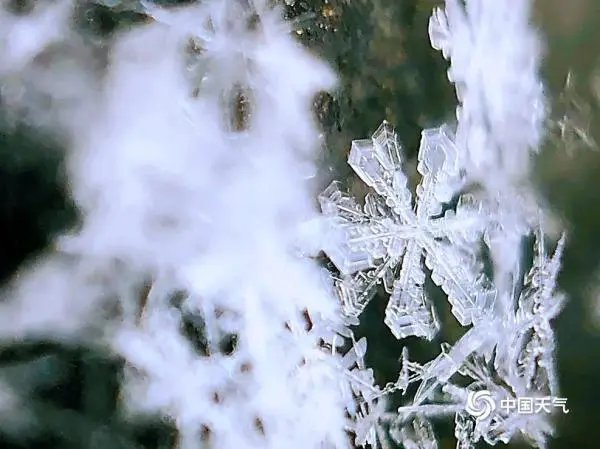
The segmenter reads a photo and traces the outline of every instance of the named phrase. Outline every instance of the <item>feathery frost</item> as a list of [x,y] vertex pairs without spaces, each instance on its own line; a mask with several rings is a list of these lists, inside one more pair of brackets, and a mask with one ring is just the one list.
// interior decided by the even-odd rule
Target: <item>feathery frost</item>
[[[106,48],[108,65],[100,71],[93,68],[95,49],[71,27],[74,3],[64,0],[35,6],[31,14],[21,17],[2,10],[0,14],[0,77],[2,101],[16,119],[59,128],[64,139],[70,192],[82,216],[77,228],[58,238],[53,248],[22,269],[4,289],[5,300],[0,305],[1,338],[79,339],[103,346],[126,360],[122,406],[132,415],[148,413],[166,417],[177,425],[180,448],[350,448],[353,444],[387,448],[391,441],[410,449],[438,448],[432,416],[454,416],[457,448],[468,449],[481,439],[492,445],[521,434],[542,448],[552,430],[546,411],[524,414],[501,407],[524,397],[560,398],[554,367],[555,341],[550,324],[565,303],[555,284],[565,240],[562,236],[550,256],[544,210],[525,185],[531,152],[538,151],[545,116],[543,89],[538,76],[539,42],[528,24],[528,1],[447,0],[445,9],[434,10],[429,29],[432,45],[450,60],[449,78],[456,86],[459,103],[456,124],[423,130],[417,169],[422,178],[414,194],[408,187],[403,150],[392,126],[385,121],[370,139],[353,141],[348,164],[371,189],[362,206],[335,181],[315,200],[315,160],[322,143],[311,109],[315,93],[335,88],[334,72],[294,40],[279,8],[273,8],[268,0],[209,0],[166,10],[148,2],[101,1],[110,7],[130,7],[152,19],[150,23],[118,33]],[[452,313],[465,332],[453,345],[443,341],[438,358],[424,364],[413,362],[404,346],[397,381],[380,387],[365,362],[367,340],[355,338],[352,330],[381,283],[389,296],[385,323],[399,340],[411,335],[432,340],[442,326],[430,294],[429,276],[447,297]],[[0,411],[26,398],[7,372],[0,372]],[[313,259],[323,249],[340,273],[334,277]],[[0,423],[14,430],[28,425],[25,418]],[[483,187],[479,194],[465,194],[465,186],[474,182]],[[529,243],[535,252],[529,268],[523,264]],[[485,253],[491,258],[493,272],[484,270]]]
[[[310,108],[314,94],[334,86],[335,76],[329,68],[302,48],[290,35],[279,10],[260,4],[213,1],[175,10],[147,9],[155,23],[121,33],[110,48],[108,69],[97,82],[93,109],[84,125],[79,117],[63,122],[70,147],[67,156],[70,191],[82,215],[80,227],[57,240],[56,250],[39,258],[5,290],[10,300],[2,304],[0,328],[3,336],[87,337],[87,330],[102,330],[103,342],[128,361],[123,396],[130,411],[158,413],[170,417],[180,430],[180,447],[195,447],[205,438],[217,447],[348,447],[343,399],[338,385],[344,378],[338,368],[341,357],[321,349],[336,334],[328,326],[341,326],[330,282],[317,263],[305,257],[314,250],[304,225],[319,216],[312,185],[320,139]],[[40,21],[58,28],[38,31],[40,38],[18,48],[8,35],[2,63],[15,73],[31,71],[32,89],[44,88],[31,64],[59,40],[69,41],[71,30],[57,26],[69,22],[70,9],[63,3],[38,11],[29,19],[11,18],[14,32],[29,35],[28,29]],[[181,333],[189,319],[203,336],[193,346]],[[241,94],[250,109],[240,118]],[[36,105],[18,102],[13,106],[34,109]],[[63,108],[43,112],[65,114]]]
[[[368,401],[370,413],[359,426],[371,445],[386,448],[390,439],[406,448],[438,448],[431,417],[454,415],[457,449],[469,449],[482,439],[492,446],[521,434],[536,447],[543,448],[553,431],[549,415],[565,405],[559,393],[554,364],[555,341],[550,323],[561,310],[565,297],[557,291],[556,281],[566,237],[560,237],[553,256],[547,255],[548,231],[555,232],[542,205],[526,182],[531,154],[539,150],[545,116],[543,87],[538,76],[539,44],[528,24],[528,2],[448,0],[444,9],[435,9],[428,26],[432,45],[450,60],[449,78],[455,85],[459,102],[455,130],[447,125],[423,130],[416,168],[422,178],[413,196],[404,173],[403,149],[392,127],[385,120],[369,139],[353,141],[348,163],[370,189],[361,205],[336,180],[320,196],[322,210],[329,219],[329,231],[324,250],[340,272],[335,284],[342,303],[342,312],[355,320],[378,292],[380,282],[389,296],[385,322],[398,340],[411,335],[433,340],[441,326],[426,280],[428,276],[444,292],[456,321],[467,330],[453,345],[443,341],[439,356],[426,364],[411,363],[405,346],[398,381],[367,393],[377,401]],[[402,392],[403,404],[395,411],[389,410],[383,398],[393,392]],[[528,270],[525,261],[532,237],[535,242],[533,259]],[[524,412],[520,404],[526,400],[539,404]],[[476,182],[481,191],[468,194],[466,187]],[[489,254],[493,272],[484,269],[485,254]],[[418,385],[412,399],[407,393],[411,383]]]

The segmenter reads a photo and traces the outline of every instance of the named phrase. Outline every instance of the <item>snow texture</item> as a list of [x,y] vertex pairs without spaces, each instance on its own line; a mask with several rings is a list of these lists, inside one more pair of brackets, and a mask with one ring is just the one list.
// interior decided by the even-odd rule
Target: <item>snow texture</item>
[[[423,178],[417,189],[418,203],[413,205],[402,169],[399,144],[385,121],[369,141],[354,141],[349,160],[356,172],[373,190],[366,195],[364,207],[342,191],[338,182],[332,183],[320,197],[323,211],[330,219],[329,245],[324,249],[341,273],[336,285],[346,316],[357,318],[377,291],[377,285],[381,280],[390,296],[386,311],[386,324],[398,339],[412,335],[432,340],[441,326],[425,289],[426,267],[434,283],[444,291],[457,322],[469,328],[454,345],[444,343],[439,357],[423,366],[409,362],[406,351],[398,382],[381,390],[376,385],[362,394],[370,409],[377,410],[377,416],[369,416],[372,444],[385,441],[382,425],[391,427],[400,443],[407,444],[403,429],[407,421],[426,434],[430,435],[428,416],[455,414],[461,447],[468,447],[481,439],[490,444],[508,441],[520,431],[538,447],[545,447],[546,435],[552,432],[545,415],[504,415],[500,412],[481,422],[465,412],[470,391],[486,390],[492,393],[496,405],[521,397],[558,396],[559,392],[554,366],[555,341],[550,323],[563,307],[564,296],[557,291],[556,281],[566,237],[561,237],[551,258],[547,253],[546,240],[541,225],[522,234],[516,251],[521,256],[526,247],[523,241],[528,235],[535,236],[534,257],[528,271],[519,262],[509,271],[510,284],[503,283],[505,272],[496,269],[496,279],[486,278],[479,250],[482,242],[490,242],[489,233],[499,234],[496,201],[478,201],[468,195],[461,195],[455,207],[442,214],[442,205],[453,197],[449,188],[456,173],[455,145],[446,126],[423,132],[418,168]],[[408,385],[417,382],[418,388],[413,398],[395,414],[386,413],[385,406],[371,403],[368,398],[378,398],[399,390],[406,393]],[[434,444],[432,436],[423,436],[421,444]],[[471,382],[464,388],[465,377]],[[504,231],[514,235],[515,229]]]
[[[335,87],[333,71],[295,41],[279,10],[265,0],[211,0],[163,10],[149,2],[100,2],[118,8],[132,8],[153,18],[150,23],[118,33],[108,47],[108,65],[100,72],[93,70],[94,51],[71,27],[74,3],[64,0],[36,5],[31,14],[18,16],[4,10],[0,14],[0,79],[2,100],[18,120],[60,128],[68,148],[66,156],[70,192],[82,215],[77,228],[57,239],[55,246],[23,268],[4,289],[0,308],[0,339],[40,337],[90,341],[125,359],[123,406],[132,416],[148,413],[166,417],[178,427],[178,447],[342,449],[358,445],[387,448],[393,442],[409,449],[438,448],[432,416],[454,416],[457,448],[468,449],[481,439],[492,445],[521,434],[542,448],[552,430],[546,413],[520,415],[496,409],[484,419],[473,411],[475,392],[487,391],[495,404],[522,396],[559,395],[554,365],[555,342],[550,324],[565,303],[555,284],[565,240],[563,236],[550,256],[543,211],[525,185],[530,154],[538,149],[545,114],[543,91],[538,75],[539,43],[528,24],[527,1],[447,0],[445,9],[435,9],[430,24],[431,41],[451,62],[449,77],[456,85],[459,102],[458,123],[423,130],[417,168],[422,179],[414,194],[408,186],[403,150],[390,124],[384,122],[370,139],[353,141],[348,163],[372,190],[362,206],[335,182],[319,196],[322,214],[315,199],[315,159],[322,142],[310,108],[315,93]],[[466,331],[455,344],[442,343],[439,356],[425,365],[412,361],[405,346],[397,381],[380,387],[365,362],[367,340],[355,338],[352,330],[381,280],[389,296],[385,322],[399,341],[410,335],[433,339],[440,326],[427,277],[445,294],[457,321]],[[27,408],[27,396],[14,374],[0,371],[0,412],[15,403]],[[322,248],[341,272],[336,280],[314,260]],[[14,432],[27,426],[26,415],[17,422],[0,422]],[[535,240],[533,263],[525,267],[527,241]],[[404,405],[390,411],[391,394],[401,394]],[[474,182],[482,187],[480,194],[465,194],[465,187]],[[485,249],[492,261],[492,274],[483,270]]]
[[[319,197],[323,213],[329,218],[329,234],[323,249],[340,272],[335,285],[346,315],[358,319],[368,302],[382,290],[389,294],[385,322],[399,341],[410,335],[433,340],[441,325],[430,297],[427,276],[444,292],[457,323],[467,329],[454,344],[442,343],[440,356],[425,364],[411,363],[405,346],[398,380],[393,384],[364,388],[361,395],[368,413],[361,419],[359,443],[387,448],[390,440],[406,448],[438,448],[430,418],[454,415],[457,449],[469,449],[481,440],[491,445],[522,435],[534,446],[544,448],[553,430],[548,412],[524,414],[500,405],[515,403],[521,398],[560,398],[554,363],[555,341],[551,325],[566,300],[558,290],[556,281],[566,237],[562,234],[551,257],[548,253],[548,230],[554,234],[546,211],[526,182],[532,152],[539,151],[545,117],[543,87],[538,76],[539,43],[528,25],[528,2],[496,2],[447,0],[445,9],[434,9],[429,29],[432,46],[450,60],[449,79],[455,84],[459,103],[456,128],[444,125],[422,131],[417,168],[421,178],[415,195],[409,190],[402,147],[391,126],[385,120],[369,139],[353,141],[348,162],[360,179],[370,188],[362,204],[347,193],[339,182],[333,182]],[[385,396],[400,391],[406,403],[395,411],[387,409]],[[414,397],[408,396],[408,385],[418,384]],[[489,257],[493,272],[484,270],[484,258]],[[474,182],[481,189],[474,194],[466,191]],[[534,256],[527,265],[527,248],[533,249]]]
[[[71,111],[60,102],[42,112],[24,96],[17,96],[7,105],[37,112],[23,117],[36,121],[39,114],[74,114],[62,122],[69,148],[66,154],[70,192],[83,217],[77,228],[57,240],[55,247],[24,268],[4,290],[6,300],[0,303],[0,334],[5,338],[85,339],[107,348],[128,362],[123,389],[124,406],[131,414],[154,413],[173,421],[179,430],[179,447],[183,449],[209,443],[218,448],[348,448],[346,406],[339,384],[344,382],[341,355],[324,349],[344,328],[329,277],[311,256],[315,250],[309,224],[319,216],[313,184],[316,154],[321,140],[310,109],[314,95],[335,85],[335,74],[294,40],[279,11],[260,1],[250,3],[213,1],[167,11],[147,5],[154,22],[116,35],[109,49],[107,70],[99,76],[83,71],[72,76],[89,77],[80,100],[88,107]],[[42,91],[51,80],[58,90],[62,71],[41,73],[33,67],[42,57],[66,64],[74,54],[47,53],[61,42],[74,46],[69,26],[72,5],[58,2],[23,19],[4,12],[2,18],[13,27],[3,35],[2,67],[12,72],[1,80],[27,72],[31,82],[23,87]],[[199,337],[193,345],[181,332],[192,321]],[[11,41],[12,32],[31,36],[31,45]],[[40,23],[49,25],[35,37],[26,30]]]
[[444,57],[451,60],[447,78],[454,83],[459,103],[457,110],[457,137],[463,150],[463,163],[469,167],[472,176],[480,180],[485,180],[487,174],[500,171],[503,176],[496,176],[495,182],[501,181],[503,177],[518,178],[527,174],[530,164],[529,153],[538,149],[542,137],[546,108],[543,89],[538,73],[541,53],[540,43],[532,27],[528,25],[530,4],[529,0],[503,1],[489,2],[485,0],[446,0],[444,9],[436,8],[430,20],[429,31],[432,46],[441,51]]
[[[476,258],[476,249],[486,224],[478,205],[464,201],[459,203],[456,209],[442,215],[442,204],[452,199],[452,188],[459,175],[456,149],[447,126],[423,131],[417,169],[423,177],[417,189],[418,201],[414,210],[406,178],[402,172],[400,148],[388,124],[384,122],[374,135],[372,141],[354,141],[348,161],[359,175],[383,200],[372,194],[367,195],[365,209],[359,208],[352,198],[344,197],[334,182],[321,197],[323,213],[334,215],[340,210],[340,226],[347,234],[340,237],[330,238],[326,251],[344,275],[361,270],[373,268],[341,283],[344,302],[353,314],[359,314],[375,291],[374,287],[378,279],[383,279],[391,295],[386,314],[386,322],[397,338],[413,335],[433,338],[440,325],[423,289],[425,275],[422,264],[423,254],[425,264],[432,272],[433,279],[447,294],[455,316],[462,325],[470,325],[490,300],[492,293],[484,284],[481,265]],[[394,270],[401,260],[401,268],[395,280]]]

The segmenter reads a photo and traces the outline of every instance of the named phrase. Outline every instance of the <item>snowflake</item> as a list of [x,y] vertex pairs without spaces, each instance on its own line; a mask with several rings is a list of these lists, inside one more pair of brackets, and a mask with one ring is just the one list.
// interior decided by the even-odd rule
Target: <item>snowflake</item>
[[[459,193],[463,185],[453,136],[447,125],[423,131],[417,168],[422,177],[413,200],[403,168],[402,149],[391,126],[385,121],[370,139],[353,141],[348,162],[361,179],[371,188],[362,206],[334,181],[320,196],[322,209],[331,226],[325,252],[340,271],[337,286],[345,316],[356,318],[374,295],[380,280],[390,295],[385,322],[398,340],[410,335],[432,339],[440,325],[424,286],[427,267],[433,282],[445,292],[455,317],[468,330],[452,345],[443,342],[439,356],[423,364],[409,361],[407,349],[403,347],[402,364],[397,381],[381,388],[374,384],[372,373],[361,360],[366,352],[366,340],[360,340],[344,358],[344,367],[357,403],[351,415],[355,421],[356,444],[385,447],[388,438],[401,445],[417,449],[436,448],[437,444],[430,421],[432,417],[454,415],[458,448],[468,449],[481,440],[493,445],[500,441],[507,442],[519,432],[541,449],[552,430],[547,414],[520,415],[495,408],[487,419],[478,419],[467,412],[468,399],[472,393],[484,390],[495,404],[521,397],[557,396],[558,384],[554,366],[555,341],[551,323],[564,305],[564,296],[555,290],[565,238],[560,239],[552,256],[547,254],[541,214],[536,211],[535,201],[511,215],[506,209],[509,203],[506,195],[475,199],[471,196]],[[483,274],[481,244],[486,243],[491,251],[498,242],[511,254],[510,263],[500,264],[493,271],[493,282]],[[394,413],[386,411],[386,396],[394,392],[405,394],[411,384],[417,384],[414,396]],[[523,270],[524,238],[533,234],[535,238],[534,255],[529,271]]]
[[477,319],[493,296],[476,255],[479,242],[486,225],[478,203],[470,200],[468,196],[461,197],[455,209],[444,211],[444,204],[452,199],[460,182],[457,154],[449,128],[445,126],[423,131],[417,169],[422,176],[414,203],[402,167],[401,148],[394,132],[385,121],[369,140],[353,141],[349,159],[349,163],[362,180],[374,190],[366,195],[364,208],[351,197],[342,192],[338,182],[332,183],[319,197],[324,214],[331,219],[333,232],[325,251],[343,275],[338,284],[346,314],[358,316],[374,294],[376,286],[381,279],[391,296],[386,311],[386,323],[397,338],[414,335],[432,339],[439,327],[439,322],[423,287],[426,277],[422,261],[432,273],[432,280],[444,290],[452,307],[452,312],[462,325],[469,325]]
[[[455,432],[458,440],[465,447],[482,439],[492,446],[499,441],[506,443],[519,431],[539,448],[545,447],[546,436],[552,433],[547,414],[538,413],[525,416],[503,410],[497,405],[504,401],[515,401],[520,397],[557,397],[559,393],[554,361],[555,340],[551,322],[561,310],[566,297],[556,289],[561,256],[564,249],[565,237],[560,238],[552,257],[547,256],[542,229],[536,231],[535,256],[531,267],[522,281],[515,280],[511,291],[499,290],[495,306],[486,317],[469,329],[453,346],[443,343],[441,356],[423,366],[420,376],[421,382],[411,405],[403,407],[398,412],[405,410],[413,412],[436,395],[441,390],[447,396],[446,402],[457,404],[464,404],[469,391],[486,390],[497,406],[488,419],[478,419],[457,412]],[[458,375],[472,380],[466,389],[451,381]]]
[[477,0],[445,0],[445,8],[435,8],[429,22],[429,34],[432,47],[442,52],[443,57],[449,61],[448,78],[454,84],[458,101],[457,114],[458,124],[456,134],[460,145],[462,162],[470,167],[471,174],[487,185],[501,177],[523,177],[528,173],[531,152],[538,152],[543,137],[546,108],[544,89],[539,77],[540,45],[535,32],[528,25],[530,4],[528,0],[497,1]]
[[[550,323],[559,313],[564,305],[565,297],[562,293],[556,291],[561,259],[566,239],[564,235],[560,239],[552,257],[547,256],[542,229],[536,231],[535,257],[531,268],[525,277],[523,287],[519,293],[515,286],[511,295],[512,301],[504,301],[506,310],[498,315],[497,319],[505,328],[508,335],[513,336],[503,340],[503,353],[510,357],[512,361],[508,366],[516,366],[515,371],[509,374],[512,378],[506,380],[512,384],[514,389],[524,393],[534,390],[554,396],[558,396],[558,383],[553,360],[555,345],[554,333]],[[509,320],[509,312],[515,309],[511,304],[516,304],[516,311]],[[519,387],[516,379],[520,379],[522,383]]]

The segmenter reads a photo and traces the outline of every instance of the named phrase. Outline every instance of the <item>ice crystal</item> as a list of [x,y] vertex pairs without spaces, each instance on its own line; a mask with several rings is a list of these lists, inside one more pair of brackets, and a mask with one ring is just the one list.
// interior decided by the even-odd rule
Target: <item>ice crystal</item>
[[[507,193],[477,199],[460,192],[462,174],[458,161],[454,136],[446,125],[423,131],[416,168],[422,177],[413,200],[403,168],[402,148],[391,126],[385,121],[370,139],[353,141],[348,163],[370,188],[362,205],[342,189],[340,182],[334,182],[320,195],[322,209],[330,224],[330,234],[324,250],[340,272],[336,284],[345,315],[357,318],[375,294],[380,280],[389,295],[385,322],[397,339],[413,335],[432,340],[440,326],[434,307],[427,295],[426,270],[431,272],[431,280],[444,291],[459,324],[469,328],[453,345],[443,343],[439,357],[424,364],[409,361],[407,349],[403,350],[402,365],[397,381],[382,388],[373,384],[372,375],[350,375],[354,391],[359,400],[356,428],[357,444],[381,445],[388,437],[405,447],[435,448],[437,443],[428,419],[433,416],[455,414],[455,432],[459,448],[469,448],[481,438],[490,444],[509,441],[519,431],[539,447],[544,447],[546,437],[553,432],[546,413],[523,417],[501,411],[498,404],[522,397],[558,396],[558,385],[553,361],[555,344],[551,323],[563,306],[564,296],[555,290],[565,238],[561,238],[552,257],[546,251],[547,240],[535,201],[525,196],[514,195],[516,210],[509,211]],[[466,412],[469,398],[478,390],[487,395],[494,412],[484,420]],[[418,384],[414,397],[394,413],[386,412],[385,397],[392,392],[406,393],[409,385]],[[492,279],[485,275],[480,250],[485,241],[491,252],[500,251],[506,254],[496,254]],[[534,257],[528,272],[522,265],[523,236],[535,236]],[[365,368],[357,361],[366,349],[361,339],[350,360],[365,374]]]
[[[342,188],[340,182],[333,182],[320,196],[321,207],[330,227],[324,250],[339,271],[335,284],[346,316],[357,318],[377,292],[380,282],[389,296],[384,322],[398,339],[412,335],[432,340],[441,326],[428,293],[434,287],[426,283],[427,275],[445,293],[456,321],[467,329],[453,345],[443,341],[438,357],[425,363],[410,361],[404,346],[398,380],[382,387],[363,381],[357,397],[360,413],[354,430],[359,444],[387,447],[389,439],[406,448],[431,449],[438,448],[431,417],[454,416],[457,449],[471,449],[482,440],[489,444],[506,443],[519,433],[540,449],[553,432],[549,419],[549,401],[560,399],[554,364],[555,341],[551,323],[563,307],[565,296],[557,291],[557,277],[566,237],[561,237],[552,256],[545,249],[556,229],[526,180],[531,151],[539,151],[545,117],[544,91],[538,75],[539,44],[528,24],[528,1],[497,2],[446,0],[444,9],[435,9],[429,24],[430,43],[450,61],[449,79],[455,84],[458,100],[456,129],[446,125],[422,131],[416,169],[422,178],[413,196],[404,169],[403,151],[391,126],[384,122],[370,139],[353,141],[348,163],[370,189],[361,203]],[[543,402],[541,409],[524,416],[509,407],[523,397]],[[402,393],[403,403],[396,411],[388,411],[386,397],[393,392]],[[533,237],[534,256],[529,268],[523,263]],[[466,186],[480,186],[467,195]],[[407,393],[412,384],[416,387],[411,398]],[[488,53],[492,40],[496,53]]]
[[459,174],[456,152],[449,127],[424,130],[419,153],[418,171],[423,177],[417,189],[415,205],[402,168],[401,147],[388,123],[384,122],[370,140],[353,141],[349,163],[366,184],[374,189],[367,195],[364,207],[342,192],[337,181],[330,185],[319,198],[325,214],[332,218],[339,233],[330,239],[326,251],[343,276],[339,284],[346,312],[355,315],[359,314],[374,294],[376,285],[381,279],[391,296],[386,311],[386,323],[397,338],[415,335],[432,339],[439,327],[439,322],[423,287],[426,276],[423,264],[432,271],[432,280],[445,291],[452,306],[452,312],[463,326],[470,324],[481,314],[493,295],[487,284],[476,256],[477,245],[487,222],[481,216],[477,203],[462,199],[454,210],[443,212],[443,204],[452,198]]
[[597,149],[597,145],[591,134],[590,130],[592,115],[592,109],[589,103],[578,94],[573,72],[569,71],[566,77],[563,89],[558,98],[555,112],[549,122],[550,131],[556,145],[562,146],[569,155],[573,156],[577,150],[586,149]]
[[[181,449],[209,446],[217,448],[347,448],[345,408],[338,384],[345,382],[345,373],[338,365],[343,356],[323,350],[346,333],[338,319],[338,303],[318,262],[300,254],[310,253],[313,236],[300,236],[304,223],[320,217],[309,178],[321,139],[310,110],[316,93],[334,87],[335,74],[294,40],[279,10],[259,0],[250,2],[256,9],[253,13],[240,2],[215,0],[173,9],[152,8],[156,20],[111,36],[109,62],[100,79],[85,83],[99,90],[96,102],[81,94],[79,99],[95,113],[83,117],[69,116],[66,139],[65,173],[72,198],[81,213],[77,228],[62,237],[31,266],[24,267],[4,291],[0,305],[0,337],[9,342],[30,337],[84,339],[92,332],[94,343],[126,362],[119,398],[126,415],[150,414],[164,417],[177,428],[177,447]],[[241,85],[252,93],[252,112],[244,132],[230,129],[223,120],[231,111],[221,94],[238,92]],[[208,22],[216,29],[206,38],[206,53],[199,56],[206,79],[200,79],[198,96],[191,96],[185,57],[190,38],[202,38]],[[0,65],[20,61],[59,59],[60,67],[78,67],[56,47],[53,32],[39,47],[53,52],[30,54],[30,47],[14,46],[14,54],[0,54]],[[30,70],[41,86],[64,84],[66,77]],[[22,37],[32,24],[7,15]],[[12,45],[13,28],[0,27],[0,48],[6,36]],[[18,406],[0,391],[0,408]],[[0,388],[4,391],[5,369],[0,369]],[[261,27],[247,26],[259,14]],[[0,419],[0,427],[5,428],[11,420]]]
[[[499,406],[500,401],[514,401],[523,397],[557,397],[559,393],[553,358],[555,346],[554,334],[550,324],[560,311],[564,303],[564,296],[556,290],[556,282],[565,241],[564,235],[560,240],[551,258],[546,253],[543,232],[539,229],[536,233],[535,255],[532,265],[522,282],[515,281],[510,291],[498,290],[499,299],[493,314],[467,332],[454,347],[466,340],[479,343],[470,354],[463,353],[460,360],[450,352],[453,362],[461,367],[456,372],[475,380],[468,388],[487,390],[495,401],[493,413],[485,420],[475,420],[473,437],[476,442],[481,437],[491,445],[499,441],[507,442],[519,431],[531,440],[538,447],[544,447],[546,435],[553,433],[546,413],[539,413],[528,416],[508,413]],[[443,386],[446,392],[458,399],[457,386],[450,383]]]
[[[106,348],[127,361],[122,396],[126,411],[165,415],[178,427],[178,447],[265,448],[272,447],[346,449],[348,431],[359,445],[388,448],[391,441],[407,449],[438,449],[432,417],[453,416],[458,449],[472,448],[478,441],[505,442],[520,432],[541,448],[552,430],[545,412],[522,416],[497,406],[520,398],[559,395],[553,356],[555,344],[551,323],[565,302],[556,287],[564,236],[549,257],[538,205],[507,180],[526,172],[530,150],[536,150],[543,111],[537,67],[537,41],[527,26],[527,1],[446,0],[446,10],[436,10],[430,22],[430,41],[451,60],[450,77],[456,86],[460,104],[456,130],[449,125],[423,130],[416,168],[422,179],[414,192],[409,186],[402,146],[386,121],[369,139],[353,141],[348,163],[371,190],[362,205],[334,181],[319,198],[330,227],[324,250],[339,270],[337,293],[314,258],[323,236],[314,234],[312,224],[321,222],[309,183],[320,138],[309,108],[316,93],[333,87],[336,78],[326,66],[292,40],[291,27],[266,0],[204,2],[173,9],[157,7],[150,2],[98,0],[111,8],[137,10],[155,21],[115,37],[110,47],[111,63],[100,82],[80,83],[100,86],[102,102],[83,97],[92,114],[83,121],[69,109],[67,170],[73,199],[83,214],[79,229],[57,241],[56,248],[20,274],[5,292],[15,300],[1,303],[3,338],[88,336],[88,323],[96,322]],[[464,332],[454,344],[443,342],[438,356],[427,362],[413,361],[404,346],[397,379],[381,387],[366,362],[367,340],[354,337],[353,328],[381,282],[389,297],[385,322],[397,339],[413,335],[432,340],[441,326],[429,293],[439,286]],[[6,50],[0,69],[13,82],[47,48],[70,36],[68,9],[41,8],[44,35],[22,47],[14,38],[31,29],[31,22],[2,15],[2,23],[14,24],[0,42]],[[520,260],[535,228],[535,255],[529,271]],[[19,402],[4,393],[5,372],[0,380],[0,413]],[[465,180],[481,182],[484,192],[479,196],[464,194]],[[117,319],[98,315],[109,306],[119,310]],[[186,292],[179,305],[173,304],[174,289]],[[199,342],[187,338],[185,327],[192,327]],[[487,252],[493,269],[483,270]],[[227,350],[220,344],[229,337],[234,341]],[[64,77],[55,76],[52,85],[64,84]],[[489,57],[490,43],[498,50]]]
[[[488,2],[484,0],[446,0],[444,8],[435,9],[429,22],[429,33],[432,47],[441,51],[444,57],[451,62],[447,77],[455,84],[459,105],[457,109],[458,126],[457,133],[464,165],[470,166],[472,178],[499,182],[502,177],[522,177],[528,173],[530,152],[538,150],[544,131],[545,105],[543,89],[538,73],[540,54],[539,43],[532,29],[528,26],[530,2],[526,0]],[[494,178],[486,180],[493,172]]]

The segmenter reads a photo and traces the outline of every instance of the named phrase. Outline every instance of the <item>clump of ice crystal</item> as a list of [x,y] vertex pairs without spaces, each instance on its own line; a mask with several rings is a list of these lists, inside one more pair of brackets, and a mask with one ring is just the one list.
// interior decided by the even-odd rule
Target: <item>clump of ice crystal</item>
[[[348,194],[336,180],[320,196],[321,207],[329,222],[329,232],[323,249],[340,272],[335,282],[344,315],[357,319],[382,286],[389,296],[384,321],[397,339],[413,336],[433,340],[441,326],[425,280],[429,277],[445,294],[457,323],[467,329],[454,344],[443,343],[438,357],[424,365],[409,361],[405,347],[398,381],[383,387],[361,384],[359,397],[364,411],[359,420],[359,442],[386,447],[390,439],[406,448],[438,448],[430,418],[445,415],[454,416],[458,449],[470,448],[481,439],[492,445],[520,434],[538,447],[544,447],[553,429],[550,423],[551,412],[567,411],[564,398],[560,398],[554,364],[555,341],[550,323],[561,310],[565,297],[557,291],[557,277],[565,241],[564,234],[550,254],[547,214],[526,182],[531,152],[539,151],[545,115],[543,92],[538,73],[539,49],[535,34],[528,28],[528,2],[446,1],[446,9],[435,9],[429,28],[432,45],[451,61],[449,79],[455,83],[459,102],[456,127],[444,125],[422,131],[417,170],[421,178],[414,195],[408,186],[403,150],[391,125],[384,121],[369,139],[353,141],[348,163],[369,189],[363,204]],[[405,405],[390,411],[384,399],[391,392],[401,392]],[[529,262],[524,257],[533,240],[534,258]],[[466,193],[466,186],[479,185],[478,194]],[[409,398],[407,387],[417,383],[415,396]],[[492,273],[484,267],[486,258],[492,263]],[[489,53],[492,40],[497,51]]]
[[[4,290],[5,301],[0,302],[0,338],[9,339],[36,337],[93,341],[126,361],[122,398],[127,412],[159,414],[177,426],[179,447],[345,449],[355,444],[388,447],[391,440],[408,449],[438,448],[431,417],[453,415],[458,448],[465,449],[482,439],[493,445],[521,433],[542,448],[551,429],[545,409],[562,405],[556,401],[525,415],[506,407],[523,397],[554,399],[559,394],[553,362],[555,342],[550,324],[565,300],[555,289],[564,237],[548,252],[544,215],[525,185],[530,152],[537,150],[544,116],[543,91],[536,69],[539,58],[537,40],[527,24],[527,1],[447,0],[445,10],[436,10],[430,22],[431,43],[451,59],[450,79],[456,83],[459,102],[456,129],[448,124],[423,131],[417,169],[422,178],[414,194],[407,185],[402,148],[391,126],[384,122],[370,139],[353,141],[349,163],[371,190],[362,206],[334,182],[320,197],[322,215],[314,201],[315,154],[321,142],[310,108],[314,95],[335,86],[333,71],[297,43],[280,11],[267,0],[211,0],[165,10],[145,1],[102,1],[105,5],[133,9],[151,19],[144,25],[116,33],[103,48],[108,64],[100,74],[90,68],[98,49],[90,49],[72,27],[73,1],[36,3],[31,13],[0,12],[0,80],[4,105],[27,119],[64,128],[68,185],[82,218],[78,228],[57,240],[55,247],[24,268]],[[355,338],[352,329],[380,282],[390,295],[385,321],[398,340],[411,335],[433,340],[441,325],[425,284],[428,277],[446,294],[456,321],[467,329],[457,342],[442,344],[439,356],[424,365],[411,360],[405,347],[397,380],[381,388],[365,363],[367,340]],[[5,369],[0,372],[0,413],[15,404],[28,407],[28,398]],[[320,243],[341,273],[335,283],[314,259]],[[535,237],[535,254],[529,268],[520,257],[528,237]],[[15,417],[0,424],[18,431],[29,426],[31,416]],[[401,393],[404,405],[391,411],[389,396]],[[479,195],[464,194],[464,187],[477,182],[482,188]],[[482,266],[486,246],[493,265],[491,275]],[[328,225],[325,235],[320,232],[323,215]]]

